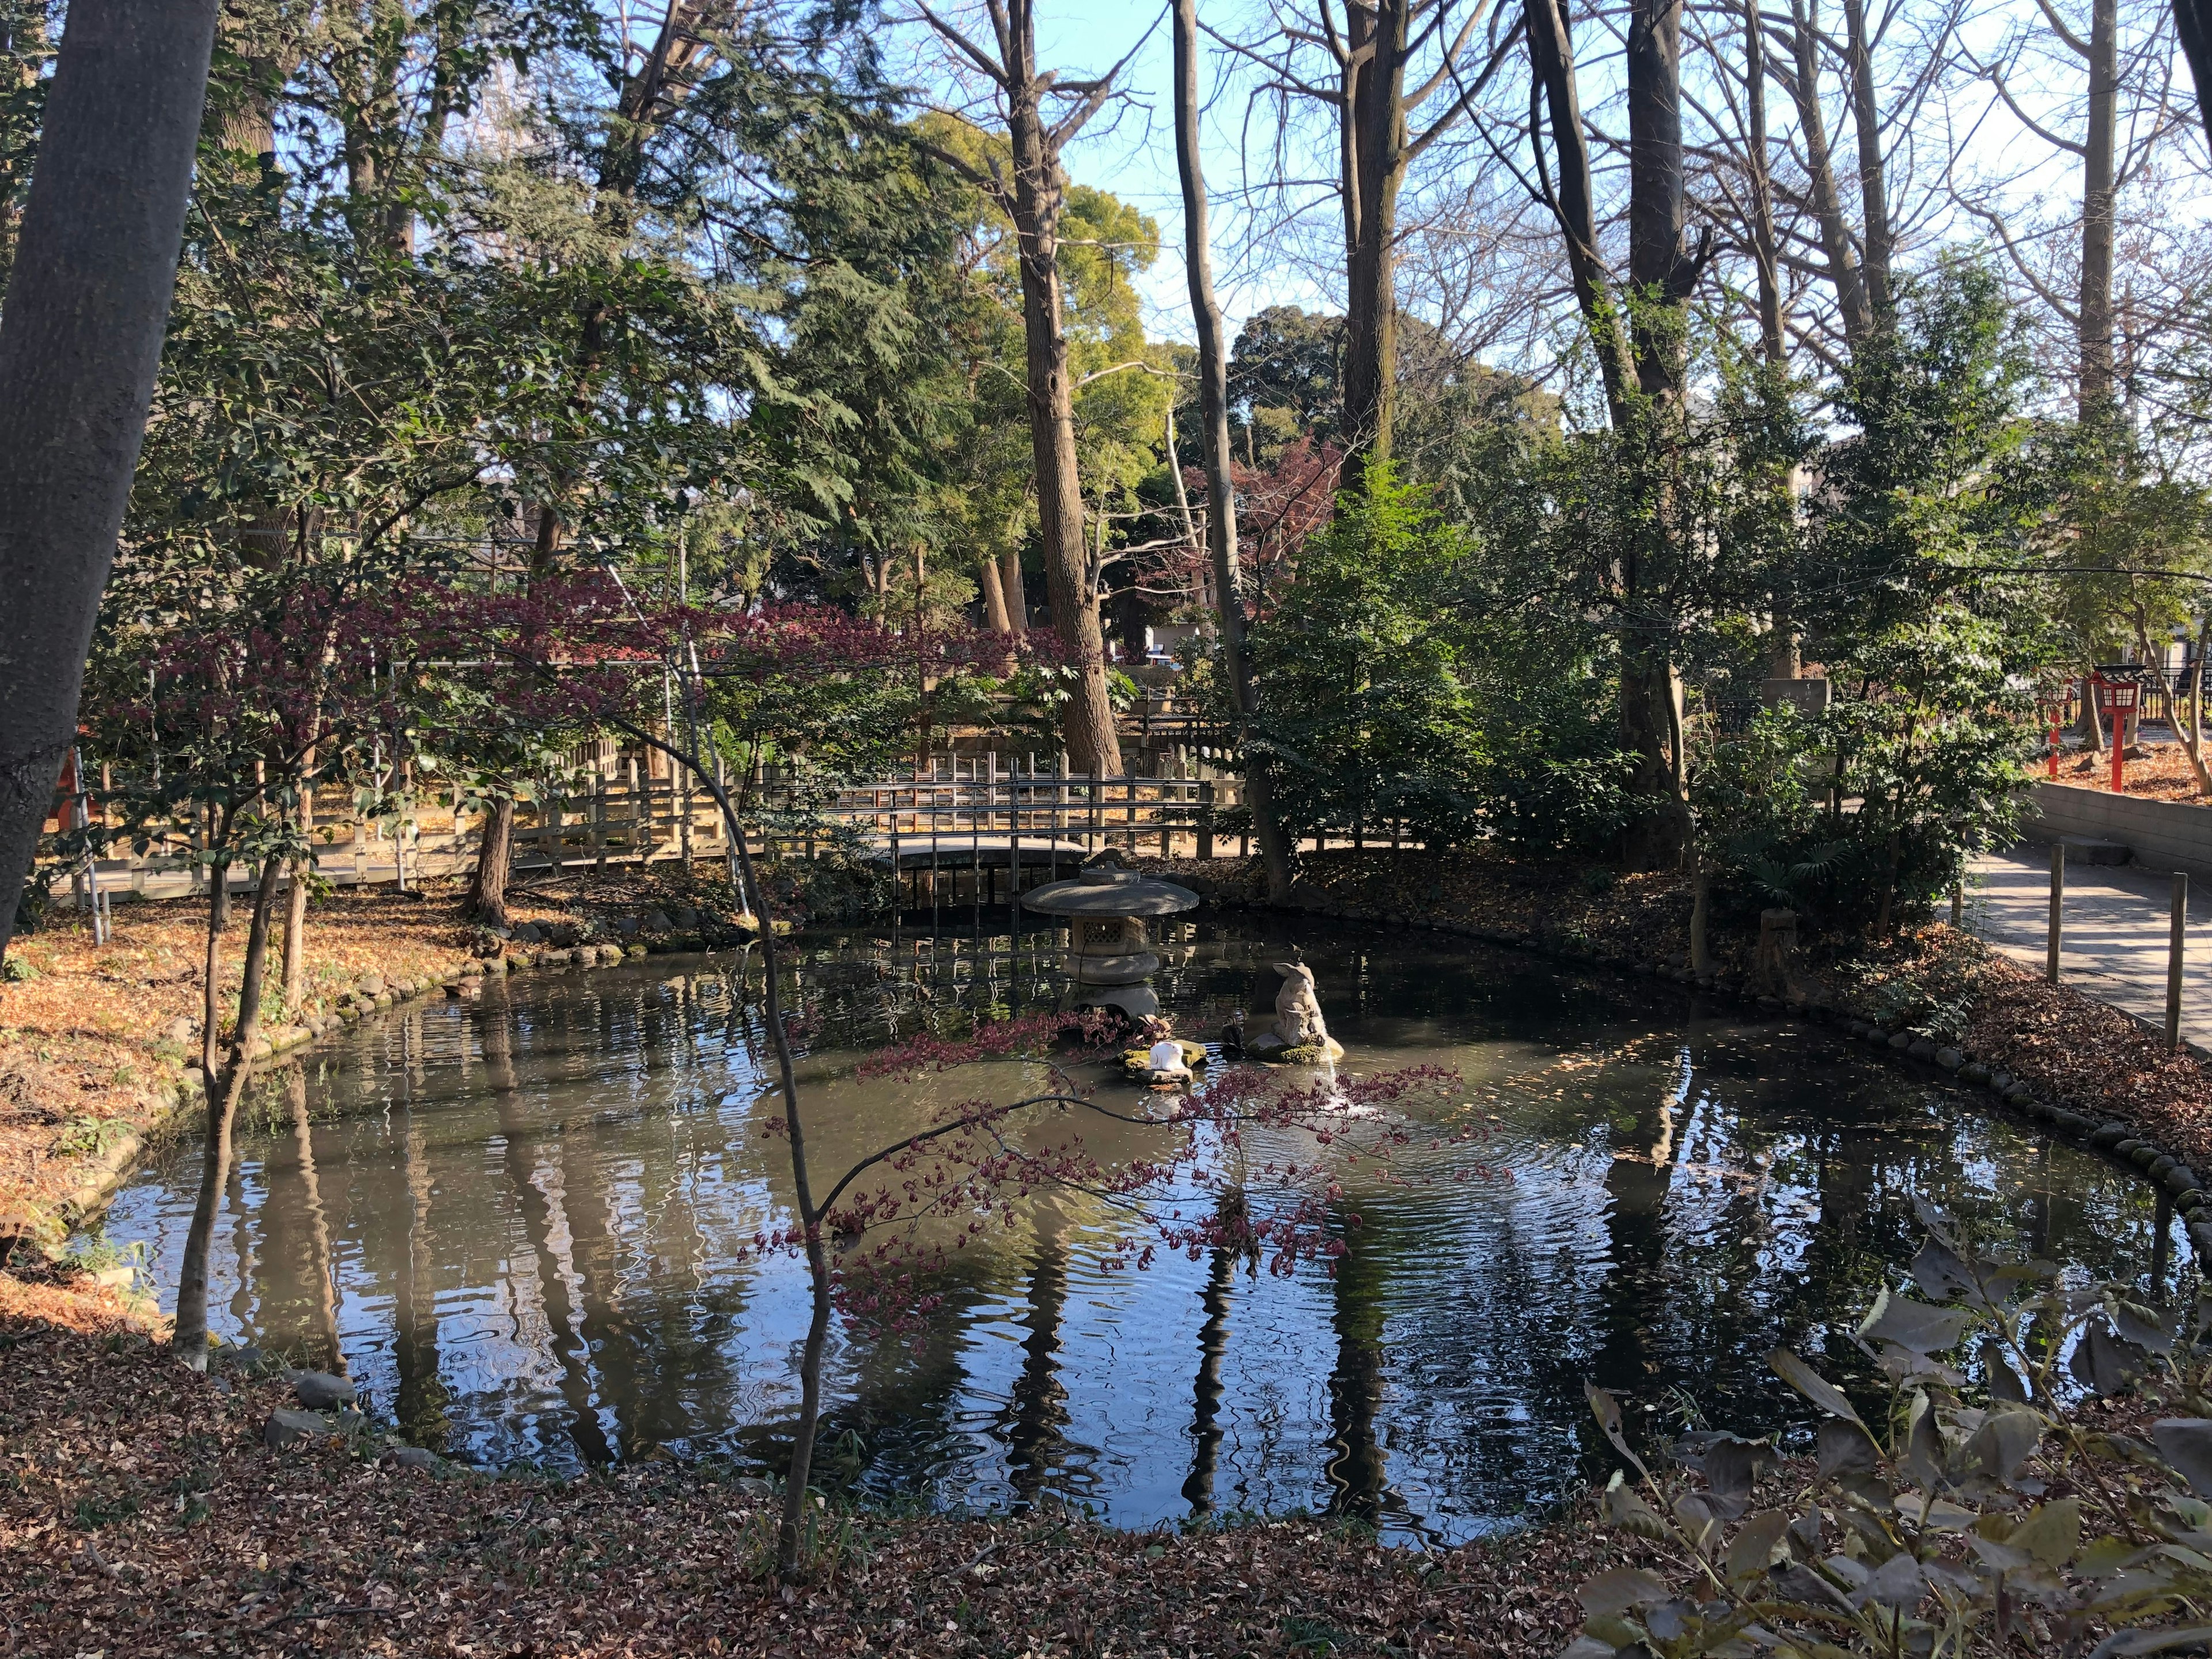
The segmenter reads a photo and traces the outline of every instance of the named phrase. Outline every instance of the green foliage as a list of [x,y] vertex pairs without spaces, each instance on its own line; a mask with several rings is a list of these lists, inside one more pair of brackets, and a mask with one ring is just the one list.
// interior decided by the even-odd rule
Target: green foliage
[[1335,522],[1306,544],[1295,580],[1251,635],[1252,661],[1264,708],[1251,733],[1250,750],[1272,769],[1279,809],[1287,832],[1346,834],[1356,824],[1403,818],[1422,836],[1449,843],[1476,833],[1482,738],[1465,671],[1462,635],[1452,620],[1448,598],[1460,584],[1473,550],[1465,535],[1438,520],[1425,495],[1382,471],[1362,495],[1346,497]]
[[[1777,1349],[1769,1363],[1820,1415],[1810,1465],[1776,1471],[1776,1443],[1724,1431],[1686,1435],[1655,1468],[1627,1443],[1620,1406],[1601,1389],[1587,1390],[1601,1430],[1632,1469],[1615,1474],[1602,1499],[1609,1522],[1640,1542],[1655,1565],[1613,1568],[1581,1587],[1587,1624],[1562,1659],[1773,1655],[1790,1659],[2092,1651],[2103,1659],[2194,1647],[2212,1635],[2193,1606],[2212,1586],[2212,1297],[2187,1311],[2148,1305],[2129,1285],[2068,1284],[2051,1264],[1976,1251],[1923,1205],[1928,1237],[1910,1269],[1911,1288],[1884,1288],[1853,1335],[1888,1384],[1875,1401],[1849,1397],[1796,1354]],[[2139,1392],[2175,1412],[2140,1433],[2090,1427],[2062,1399],[2082,1392],[2100,1396]]]

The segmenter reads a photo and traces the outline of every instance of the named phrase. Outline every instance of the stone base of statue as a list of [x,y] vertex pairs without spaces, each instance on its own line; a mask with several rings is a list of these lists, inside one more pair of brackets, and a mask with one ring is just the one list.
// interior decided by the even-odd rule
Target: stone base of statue
[[1340,1044],[1324,1034],[1316,1040],[1311,1038],[1300,1042],[1289,1042],[1270,1029],[1246,1040],[1244,1051],[1249,1057],[1267,1062],[1288,1064],[1318,1064],[1342,1059],[1346,1052]]

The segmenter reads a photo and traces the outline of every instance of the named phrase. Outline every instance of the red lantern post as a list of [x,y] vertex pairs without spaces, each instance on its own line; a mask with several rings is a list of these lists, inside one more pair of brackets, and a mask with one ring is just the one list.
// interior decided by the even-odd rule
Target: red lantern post
[[2116,794],[2124,793],[2124,734],[2125,716],[2136,708],[2140,686],[2131,679],[2107,679],[2100,673],[2091,682],[2099,710],[2110,712],[2112,737],[2112,790]]
[[2063,696],[2055,694],[2040,700],[2039,705],[2047,729],[2046,774],[2054,781],[2059,775],[2059,758],[2062,744]]

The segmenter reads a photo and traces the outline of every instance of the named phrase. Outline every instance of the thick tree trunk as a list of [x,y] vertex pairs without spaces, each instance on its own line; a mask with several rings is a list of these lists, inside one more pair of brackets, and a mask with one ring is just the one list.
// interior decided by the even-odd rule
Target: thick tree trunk
[[1753,253],[1756,272],[1763,361],[1778,368],[1786,365],[1787,345],[1784,331],[1769,157],[1769,143],[1765,103],[1765,52],[1762,21],[1756,0],[1743,0],[1746,55],[1746,105],[1748,181],[1751,201]]
[[1639,305],[1632,331],[1638,384],[1647,398],[1677,403],[1681,396],[1685,342],[1680,328],[1682,307],[1695,274],[1682,246],[1685,208],[1680,89],[1680,0],[1633,0],[1627,40],[1627,69],[1630,140],[1630,279]]
[[1015,174],[1012,213],[1018,244],[1026,352],[1027,390],[1040,528],[1053,621],[1076,676],[1063,716],[1063,738],[1075,768],[1093,776],[1118,775],[1121,767],[1114,713],[1109,696],[1100,608],[1084,538],[1084,516],[1073,429],[1073,386],[1065,332],[1056,240],[1065,192],[1057,155],[1048,140],[1038,100],[1042,89],[1030,64],[1034,42],[1020,41],[1022,68],[1009,97],[1009,128]]
[[501,927],[507,924],[505,896],[510,875],[515,804],[512,795],[502,794],[493,802],[482,824],[478,858],[471,878],[465,908],[470,916],[488,927]]
[[2093,0],[2088,71],[2088,122],[2084,149],[2083,210],[2078,315],[2079,351],[2076,409],[2085,420],[2108,407],[2113,396],[2114,329],[2112,292],[2115,222],[2115,158],[2118,92],[2117,46],[2117,0]]
[[2212,0],[2173,0],[2173,10],[2179,41],[2191,71],[2191,80],[2197,92],[2200,116],[2209,137],[2212,137]]
[[[271,915],[282,860],[265,860],[259,876],[240,984],[239,1011],[227,1060],[203,1070],[207,1102],[207,1121],[201,1184],[180,1263],[178,1300],[172,1354],[192,1370],[205,1370],[207,1363],[207,1292],[212,1237],[228,1170],[235,1113],[252,1070],[251,1051],[258,1037]],[[218,930],[210,921],[208,937],[203,1054],[211,1059],[217,1048],[216,1024],[220,1017]]]
[[1628,379],[1627,349],[1598,249],[1589,149],[1579,111],[1578,86],[1568,15],[1562,0],[1524,0],[1524,18],[1536,91],[1541,93],[1557,162],[1553,201],[1579,308],[1596,352],[1611,408],[1622,408]]
[[[1174,0],[1175,108],[1178,167],[1184,207],[1187,279],[1198,338],[1200,398],[1208,499],[1206,540],[1218,611],[1224,659],[1240,724],[1247,725],[1257,709],[1245,640],[1245,599],[1239,550],[1227,409],[1227,358],[1223,318],[1213,288],[1210,253],[1209,216],[1202,172],[1198,121],[1196,0]],[[1272,897],[1287,891],[1291,878],[1290,854],[1273,807],[1269,769],[1246,750],[1247,796]]]
[[1028,624],[1027,600],[1019,546],[1012,544],[1002,551],[999,562],[999,584],[1006,610],[1009,631],[1018,635],[1025,633]]
[[42,137],[0,325],[0,952],[12,936],[16,905],[76,725],[86,656],[142,441],[172,292],[217,12],[216,0],[73,0],[46,104]]
[[1856,128],[1862,203],[1863,267],[1868,306],[1873,322],[1884,325],[1891,313],[1893,300],[1891,270],[1893,235],[1887,210],[1885,161],[1881,149],[1879,108],[1871,63],[1871,42],[1867,30],[1864,0],[1842,0],[1846,21],[1851,105]]
[[1855,349],[1873,327],[1867,292],[1837,188],[1820,93],[1820,68],[1815,0],[1792,0],[1792,36],[1795,71],[1792,89],[1807,155],[1809,192],[1847,345]]
[[1005,599],[997,561],[994,558],[983,561],[980,568],[980,580],[984,600],[987,626],[994,633],[1009,635],[1013,632]]
[[1345,126],[1340,145],[1346,239],[1346,319],[1342,404],[1347,447],[1343,465],[1343,488],[1348,494],[1360,491],[1367,468],[1389,460],[1395,375],[1395,217],[1406,142],[1404,84],[1408,0],[1376,0],[1372,8],[1357,5],[1346,7],[1350,64],[1340,117]]
[[1631,330],[1640,404],[1615,416],[1623,429],[1645,423],[1650,507],[1630,534],[1651,544],[1632,548],[1620,578],[1624,606],[1632,619],[1622,639],[1620,704],[1624,738],[1636,758],[1633,787],[1651,805],[1629,831],[1626,851],[1632,864],[1665,869],[1679,864],[1689,842],[1680,683],[1668,646],[1672,633],[1649,626],[1654,584],[1646,573],[1672,562],[1667,539],[1676,533],[1670,444],[1680,418],[1686,362],[1686,303],[1698,269],[1683,248],[1684,184],[1680,99],[1680,0],[1634,0],[1626,41],[1630,143],[1630,277],[1637,301]]

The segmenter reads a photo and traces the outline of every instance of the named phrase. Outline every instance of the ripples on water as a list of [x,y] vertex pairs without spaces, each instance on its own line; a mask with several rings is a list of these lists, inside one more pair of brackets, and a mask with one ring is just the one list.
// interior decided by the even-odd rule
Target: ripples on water
[[[1111,1270],[1105,1221],[1075,1201],[1042,1206],[960,1261],[921,1347],[842,1339],[832,1358],[825,1473],[878,1495],[990,1509],[1056,1498],[1137,1525],[1207,1510],[1348,1510],[1399,1534],[1463,1539],[1554,1498],[1590,1468],[1583,1380],[1620,1391],[1650,1424],[1678,1426],[1686,1410],[1748,1431],[1803,1418],[1759,1357],[1784,1342],[1850,1373],[1850,1326],[1917,1247],[1916,1197],[1953,1212],[1985,1237],[2104,1275],[2171,1285],[2187,1244],[2141,1182],[1807,1026],[1753,1020],[1673,989],[1568,974],[1427,935],[1243,921],[1189,925],[1159,988],[1186,1034],[1210,1034],[1232,1008],[1267,1008],[1285,946],[1302,948],[1352,1070],[1442,1062],[1466,1080],[1454,1123],[1484,1122],[1491,1139],[1423,1156],[1441,1180],[1352,1193],[1361,1225],[1338,1273],[1250,1279],[1215,1258]],[[750,1004],[733,953],[543,975],[373,1020],[266,1082],[243,1133],[211,1264],[210,1322],[220,1334],[327,1364],[337,1348],[381,1413],[419,1442],[482,1462],[574,1466],[666,1452],[774,1465],[797,1399],[793,1364],[806,1314],[803,1269],[746,1248],[781,1215],[789,1182]],[[916,1083],[854,1080],[855,1054],[936,1011],[1054,1006],[1049,933],[1024,938],[811,939],[797,947],[813,1043],[803,1070],[817,1169],[838,1169],[935,1103],[1019,1085],[1013,1063]],[[110,1237],[142,1241],[170,1306],[199,1156],[188,1143],[118,1197]],[[1498,1172],[1462,1182],[1454,1160]]]

